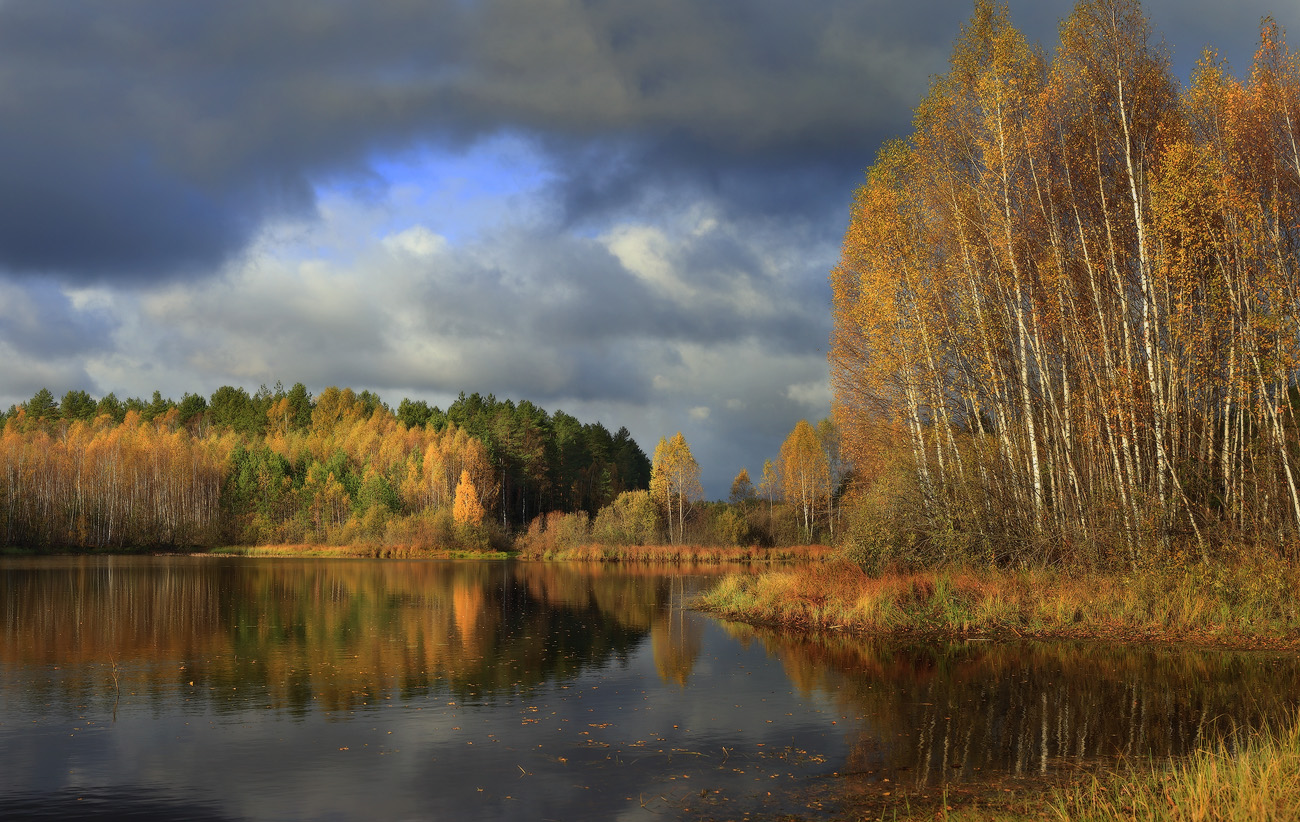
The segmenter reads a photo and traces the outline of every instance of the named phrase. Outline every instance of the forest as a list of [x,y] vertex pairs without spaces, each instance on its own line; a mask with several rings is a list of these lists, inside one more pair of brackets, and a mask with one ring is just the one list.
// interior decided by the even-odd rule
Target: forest
[[220,546],[370,546],[408,551],[526,549],[538,555],[592,546],[698,545],[717,546],[802,545],[833,538],[848,476],[832,421],[799,422],[756,482],[741,468],[725,501],[704,500],[699,467],[682,433],[661,439],[651,461],[624,427],[612,434],[600,422],[584,423],[561,411],[547,412],[532,403],[464,393],[445,410],[405,398],[394,411],[372,392],[330,387],[314,398],[301,383],[255,392],[224,385],[207,398],[188,393],[177,403],[155,392],[150,402],[69,391],[59,401],[46,389],[0,416],[0,546],[46,549],[210,548]]
[[912,135],[884,146],[857,194],[833,284],[832,381],[844,452],[862,478],[853,549],[867,565],[928,563],[967,558],[1002,564],[1070,562],[1100,567],[1180,554],[1209,559],[1224,551],[1277,551],[1294,560],[1300,547],[1300,395],[1300,62],[1273,21],[1264,19],[1257,54],[1243,80],[1208,50],[1183,88],[1137,2],[1080,2],[1061,26],[1060,44],[1053,55],[1028,44],[1000,5],[981,0],[953,50],[950,67],[916,108]]
[[367,543],[476,548],[505,544],[508,533],[546,510],[596,512],[625,492],[649,487],[651,463],[625,428],[611,434],[601,423],[584,423],[560,411],[549,413],[530,403],[463,394],[445,410],[404,399],[395,413],[374,394],[330,387],[314,399],[301,384],[249,393],[226,385],[207,398],[189,393],[176,403],[155,392],[151,402],[108,395],[96,401],[84,391],[70,391],[58,402],[47,389],[3,415],[0,439],[0,534],[4,545],[63,548],[124,548],[272,543]]
[[833,423],[800,421],[755,485],[742,468],[726,501],[705,501],[697,462],[681,432],[660,441],[651,461],[624,427],[616,431],[529,403],[463,394],[445,410],[403,398],[395,412],[374,393],[329,387],[314,398],[301,383],[255,392],[224,385],[207,398],[188,393],[177,403],[155,392],[151,400],[99,398],[74,389],[57,401],[46,388],[0,417],[0,546],[46,550],[117,550],[238,546],[368,546],[388,554],[411,555],[430,550],[526,550],[539,556],[592,546],[700,545],[721,546],[799,545],[833,537],[846,476]]

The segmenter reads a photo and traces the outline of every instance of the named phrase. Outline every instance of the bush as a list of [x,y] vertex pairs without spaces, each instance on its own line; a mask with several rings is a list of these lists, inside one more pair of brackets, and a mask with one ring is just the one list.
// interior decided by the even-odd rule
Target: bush
[[562,549],[575,547],[590,542],[591,531],[588,514],[584,511],[562,514],[557,517],[553,514],[548,515],[547,529],[554,533],[555,546]]
[[588,515],[584,512],[569,514],[556,511],[534,518],[525,534],[516,539],[515,546],[517,550],[531,557],[544,557],[563,549],[576,547],[590,542],[591,530]]
[[749,526],[744,516],[733,508],[729,507],[721,511],[713,520],[715,538],[722,544],[736,546],[749,543]]
[[607,545],[643,545],[654,544],[659,541],[658,526],[658,509],[648,491],[627,491],[618,495],[613,502],[601,509],[591,527],[591,536],[595,541]]

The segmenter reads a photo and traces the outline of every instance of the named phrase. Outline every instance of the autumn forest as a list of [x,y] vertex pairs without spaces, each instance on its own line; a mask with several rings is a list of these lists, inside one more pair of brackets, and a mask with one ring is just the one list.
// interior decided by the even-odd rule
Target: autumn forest
[[507,530],[546,510],[597,510],[628,490],[646,488],[650,478],[650,462],[625,429],[612,434],[599,423],[584,424],[560,411],[550,414],[526,401],[518,404],[475,395],[461,397],[445,411],[405,399],[394,413],[373,394],[330,387],[314,398],[300,385],[250,394],[232,387],[219,388],[209,400],[188,393],[178,404],[155,395],[151,403],[106,396],[97,402],[83,392],[70,390],[59,403],[45,390],[7,414],[0,444],[0,521],[5,545],[101,548],[220,545],[226,543],[313,543],[438,544],[483,549]]
[[1271,20],[1265,19],[1254,63],[1241,79],[1209,51],[1184,88],[1170,75],[1169,60],[1137,2],[1081,2],[1062,24],[1059,48],[1051,54],[1028,44],[999,5],[981,1],[953,51],[951,66],[917,107],[912,136],[884,146],[857,195],[833,284],[832,377],[845,452],[862,478],[861,507],[874,512],[859,525],[858,553],[867,564],[978,559],[1007,563],[1129,564],[1157,555],[1211,558],[1224,549],[1294,552],[1300,527],[1300,147],[1300,62]]
[[463,394],[444,411],[420,401],[402,400],[395,412],[371,392],[329,387],[315,398],[299,384],[249,393],[226,385],[208,399],[189,393],[178,403],[155,394],[150,402],[69,391],[58,402],[47,389],[6,413],[0,443],[0,532],[5,546],[64,549],[194,548],[256,544],[366,546],[383,555],[417,555],[426,549],[482,551],[510,548],[517,533],[550,548],[692,542],[730,545],[810,542],[823,529],[833,529],[836,483],[833,430],[825,420],[819,438],[804,421],[776,462],[769,461],[757,486],[741,470],[728,503],[704,501],[698,465],[681,433],[661,440],[651,461],[624,427],[613,433],[599,423],[583,423],[559,410],[551,414],[531,403]]
[[1263,20],[1258,52],[1243,79],[1208,50],[1182,86],[1138,2],[1081,2],[1064,22],[1054,53],[1028,43],[999,4],[979,0],[949,63],[915,111],[913,134],[885,145],[855,196],[839,262],[832,272],[831,419],[798,423],[761,472],[739,471],[727,501],[705,501],[695,458],[680,433],[662,438],[650,457],[628,433],[521,402],[464,394],[445,410],[407,399],[393,410],[368,391],[220,388],[209,397],[120,401],[72,390],[59,401],[47,390],[4,414],[0,450],[0,538],[5,546],[95,548],[299,544],[507,548],[519,537],[544,552],[561,545],[727,544],[773,546],[835,541],[865,568],[946,563],[1131,565],[1149,558],[1263,549],[1293,560],[1300,525],[1300,62],[1273,21]]

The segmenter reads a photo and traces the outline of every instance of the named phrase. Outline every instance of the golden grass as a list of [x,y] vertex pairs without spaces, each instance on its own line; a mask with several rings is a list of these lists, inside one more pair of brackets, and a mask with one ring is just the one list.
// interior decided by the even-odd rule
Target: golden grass
[[815,545],[768,548],[752,546],[650,545],[613,546],[601,544],[585,544],[579,546],[541,551],[524,548],[519,554],[520,559],[601,562],[621,562],[679,564],[748,563],[771,561],[825,560],[834,553],[829,546]]
[[368,544],[329,545],[307,543],[303,544],[285,544],[250,546],[230,546],[214,549],[209,554],[260,557],[329,558],[435,559],[468,558],[496,559],[506,557],[504,553],[492,551],[477,552],[416,546]]
[[1245,738],[1221,740],[1216,746],[1168,763],[1131,763],[1115,771],[1080,775],[1061,786],[1001,791],[995,782],[985,790],[971,790],[962,795],[946,793],[938,802],[904,797],[895,808],[874,810],[856,818],[916,822],[935,819],[944,822],[1216,822],[1289,822],[1300,819],[1300,720],[1293,720],[1288,730],[1264,730]]
[[1170,768],[1099,779],[1056,796],[1052,808],[1061,822],[1119,822],[1126,819],[1141,822],[1246,822],[1300,819],[1300,722],[1294,722],[1288,731],[1262,733],[1235,744],[1233,740],[1224,740],[1215,749],[1204,750]]
[[1160,566],[1117,574],[1092,573],[1070,574],[1054,569],[1003,570],[958,568],[868,576],[850,562],[830,560],[771,570],[757,576],[736,574],[727,578],[698,602],[701,609],[738,621],[815,630],[843,630],[876,634],[916,633],[961,636],[991,635],[1172,640],[1253,645],[1300,645],[1300,570],[1278,562],[1261,561],[1242,566]]

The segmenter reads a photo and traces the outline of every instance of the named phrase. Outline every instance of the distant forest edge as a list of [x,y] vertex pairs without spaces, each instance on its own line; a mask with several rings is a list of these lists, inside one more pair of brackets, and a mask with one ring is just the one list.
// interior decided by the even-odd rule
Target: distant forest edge
[[559,410],[549,413],[530,402],[463,394],[445,410],[405,398],[394,412],[374,394],[330,387],[314,399],[301,383],[286,390],[278,384],[250,395],[244,388],[221,387],[208,399],[188,393],[177,403],[155,392],[150,402],[107,395],[97,401],[84,391],[69,391],[60,402],[46,389],[0,416],[0,536],[7,547],[118,548],[272,543],[395,544],[475,549],[508,545],[507,534],[545,511],[594,514],[627,492],[644,491],[650,486],[651,463],[625,427],[612,433],[599,422],[585,423]]

